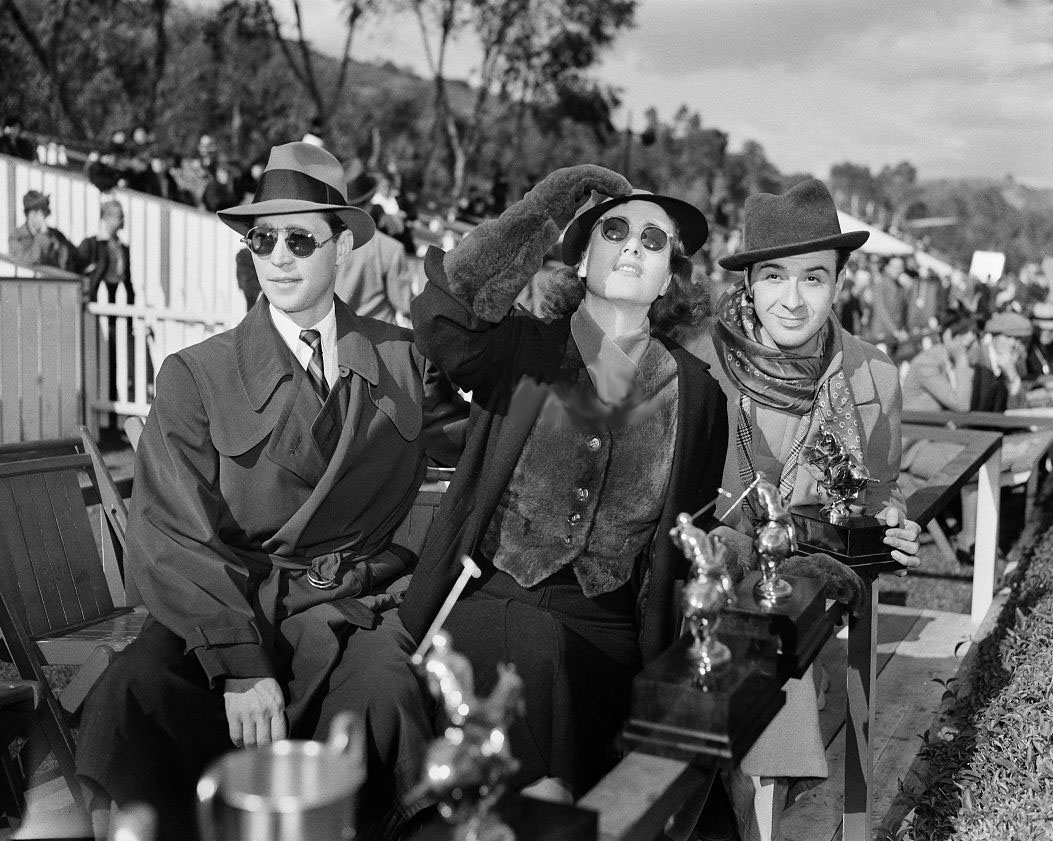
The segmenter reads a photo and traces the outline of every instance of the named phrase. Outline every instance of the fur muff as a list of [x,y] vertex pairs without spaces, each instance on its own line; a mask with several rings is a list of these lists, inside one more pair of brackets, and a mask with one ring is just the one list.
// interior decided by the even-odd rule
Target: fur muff
[[444,258],[444,267],[452,291],[462,299],[470,303],[475,314],[484,320],[497,322],[507,315],[517,296],[541,267],[546,253],[555,243],[582,203],[595,191],[614,197],[629,194],[632,189],[623,176],[593,164],[558,169],[549,175],[499,217],[481,224]]

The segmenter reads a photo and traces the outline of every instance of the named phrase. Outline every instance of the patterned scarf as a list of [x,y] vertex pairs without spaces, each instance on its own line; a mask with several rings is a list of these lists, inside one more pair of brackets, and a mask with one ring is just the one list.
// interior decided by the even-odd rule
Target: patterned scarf
[[714,346],[725,373],[740,394],[736,445],[740,477],[746,487],[753,479],[751,401],[800,417],[798,429],[779,481],[780,495],[788,501],[795,485],[799,459],[813,415],[816,411],[857,457],[863,460],[864,443],[861,422],[849,381],[842,368],[843,350],[841,329],[832,313],[820,331],[818,349],[814,354],[801,354],[769,347],[759,340],[761,327],[744,280],[740,280],[717,304],[717,321],[713,336]]

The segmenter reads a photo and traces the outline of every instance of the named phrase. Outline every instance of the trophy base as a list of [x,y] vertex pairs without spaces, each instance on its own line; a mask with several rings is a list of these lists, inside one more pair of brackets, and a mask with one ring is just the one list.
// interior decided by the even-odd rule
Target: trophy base
[[777,575],[768,581],[762,577],[758,580],[753,589],[755,598],[766,602],[776,603],[788,599],[793,593],[793,585],[783,577]]
[[788,576],[793,589],[789,598],[775,602],[757,597],[756,586],[761,576],[760,571],[752,571],[735,588],[736,601],[723,614],[721,630],[735,634],[772,635],[779,640],[778,673],[781,678],[801,677],[832,634],[840,615],[828,613],[821,583],[816,579]]
[[837,523],[830,522],[821,512],[822,506],[818,504],[795,506],[791,512],[797,534],[798,554],[826,553],[860,573],[874,574],[899,569],[900,565],[891,559],[891,548],[883,542],[886,526],[871,515],[852,515]]
[[[574,806],[535,799],[515,792],[505,792],[492,810],[493,820],[503,824],[520,841],[596,841],[598,834],[598,817],[596,812]],[[455,841],[458,836],[458,827],[447,823],[436,815],[412,836],[417,841]],[[480,836],[486,841],[486,826]]]
[[730,661],[699,680],[690,649],[692,642],[690,636],[684,636],[634,678],[630,718],[618,742],[627,749],[687,761],[710,767],[733,767],[750,748],[784,703],[783,680],[777,676],[775,640],[768,636],[733,635],[722,632],[720,637],[732,653]]

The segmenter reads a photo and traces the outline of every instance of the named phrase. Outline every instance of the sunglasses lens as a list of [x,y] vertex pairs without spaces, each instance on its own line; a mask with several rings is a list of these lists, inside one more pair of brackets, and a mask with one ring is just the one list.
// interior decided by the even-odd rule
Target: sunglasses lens
[[255,254],[262,257],[269,255],[273,250],[277,242],[277,235],[271,231],[263,231],[254,228],[248,232],[245,238],[246,243],[250,250]]
[[313,254],[316,249],[317,244],[314,238],[310,233],[291,231],[286,234],[286,241],[289,249],[295,257],[305,258]]
[[668,242],[668,236],[665,231],[655,226],[649,226],[644,228],[641,234],[641,241],[645,249],[655,252],[663,250]]
[[604,238],[611,242],[621,242],[628,236],[630,228],[628,222],[624,219],[620,217],[609,217],[604,219],[601,225],[601,232]]

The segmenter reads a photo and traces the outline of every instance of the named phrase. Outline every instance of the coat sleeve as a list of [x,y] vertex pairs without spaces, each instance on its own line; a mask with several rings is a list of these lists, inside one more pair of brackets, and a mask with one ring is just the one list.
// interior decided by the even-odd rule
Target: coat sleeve
[[153,617],[186,641],[187,651],[195,653],[212,685],[217,679],[274,676],[273,666],[265,650],[248,597],[250,587],[249,572],[217,532],[223,504],[219,486],[219,457],[210,440],[208,416],[191,370],[178,354],[167,358],[157,377],[156,398],[138,446],[128,536],[130,570]]
[[883,445],[867,453],[866,461],[877,483],[873,491],[868,490],[868,498],[873,492],[873,501],[868,501],[867,508],[871,513],[876,513],[888,506],[893,506],[906,513],[905,501],[898,484],[902,454],[901,416],[902,412],[902,392],[896,367],[885,359],[874,377],[883,419],[887,423],[888,439],[887,452]]

